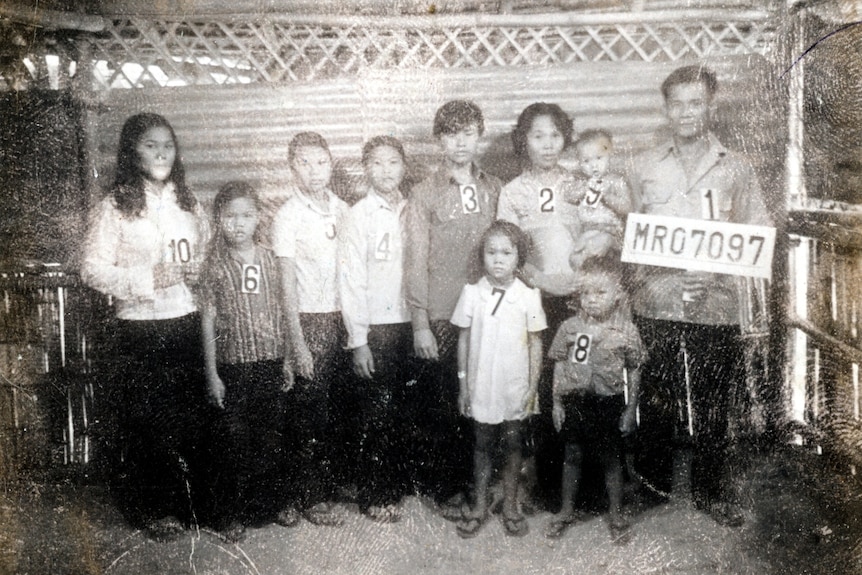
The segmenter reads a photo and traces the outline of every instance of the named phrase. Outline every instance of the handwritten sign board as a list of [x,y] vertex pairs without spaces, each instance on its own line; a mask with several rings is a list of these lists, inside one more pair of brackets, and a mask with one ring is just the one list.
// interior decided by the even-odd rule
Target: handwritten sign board
[[742,276],[770,279],[776,232],[774,227],[741,224],[712,220],[691,219],[642,214],[628,214],[621,260],[626,262],[696,271],[703,271]]

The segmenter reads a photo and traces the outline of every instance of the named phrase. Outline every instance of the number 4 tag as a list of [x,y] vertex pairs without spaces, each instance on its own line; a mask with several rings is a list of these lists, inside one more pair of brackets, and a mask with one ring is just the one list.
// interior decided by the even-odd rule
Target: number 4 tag
[[260,294],[261,266],[257,264],[243,264],[241,292],[248,294]]
[[590,352],[592,336],[585,333],[577,333],[573,344],[570,351],[570,360],[572,363],[583,364],[588,364]]

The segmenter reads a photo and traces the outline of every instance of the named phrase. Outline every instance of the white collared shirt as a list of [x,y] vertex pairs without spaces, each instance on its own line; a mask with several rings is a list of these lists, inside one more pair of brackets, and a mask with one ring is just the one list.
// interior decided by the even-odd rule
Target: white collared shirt
[[403,281],[403,222],[402,215],[406,202],[402,197],[396,205],[392,205],[375,191],[372,190],[349,210],[340,234],[338,283],[344,321],[348,334],[348,347],[352,349],[366,344],[369,325],[403,323],[411,320],[405,301]]
[[298,305],[300,313],[328,313],[340,311],[337,283],[337,238],[348,209],[347,204],[331,192],[326,193],[326,207],[322,209],[300,190],[295,195],[287,200],[277,212],[272,225],[272,246],[276,256],[294,259],[296,268]]

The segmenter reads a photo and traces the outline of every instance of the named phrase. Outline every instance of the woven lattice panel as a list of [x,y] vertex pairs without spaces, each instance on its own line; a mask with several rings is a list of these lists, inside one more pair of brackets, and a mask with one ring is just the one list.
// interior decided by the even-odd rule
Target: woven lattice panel
[[107,32],[93,39],[94,82],[97,89],[157,86],[294,81],[351,76],[363,69],[420,68],[468,68],[498,66],[523,66],[584,61],[638,61],[653,62],[736,54],[765,53],[773,41],[774,27],[769,20],[605,24],[574,26],[464,26],[377,28],[342,24],[300,24],[238,21],[172,22],[126,19],[114,21]]

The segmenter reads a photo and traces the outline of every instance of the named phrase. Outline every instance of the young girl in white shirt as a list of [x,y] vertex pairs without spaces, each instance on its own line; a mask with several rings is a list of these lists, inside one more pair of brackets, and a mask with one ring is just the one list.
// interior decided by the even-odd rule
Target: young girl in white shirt
[[497,220],[484,233],[479,256],[485,272],[478,282],[464,287],[451,320],[460,330],[458,345],[459,410],[474,421],[475,437],[474,460],[474,506],[457,525],[458,534],[466,538],[475,536],[488,518],[488,490],[492,472],[492,457],[496,444],[502,442],[506,460],[503,472],[504,495],[502,521],[507,535],[522,536],[528,532],[528,525],[517,504],[518,479],[521,466],[521,421],[537,410],[537,391],[542,359],[541,331],[547,327],[539,290],[527,287],[514,273],[523,266],[526,256],[527,239],[518,227],[510,222]]

